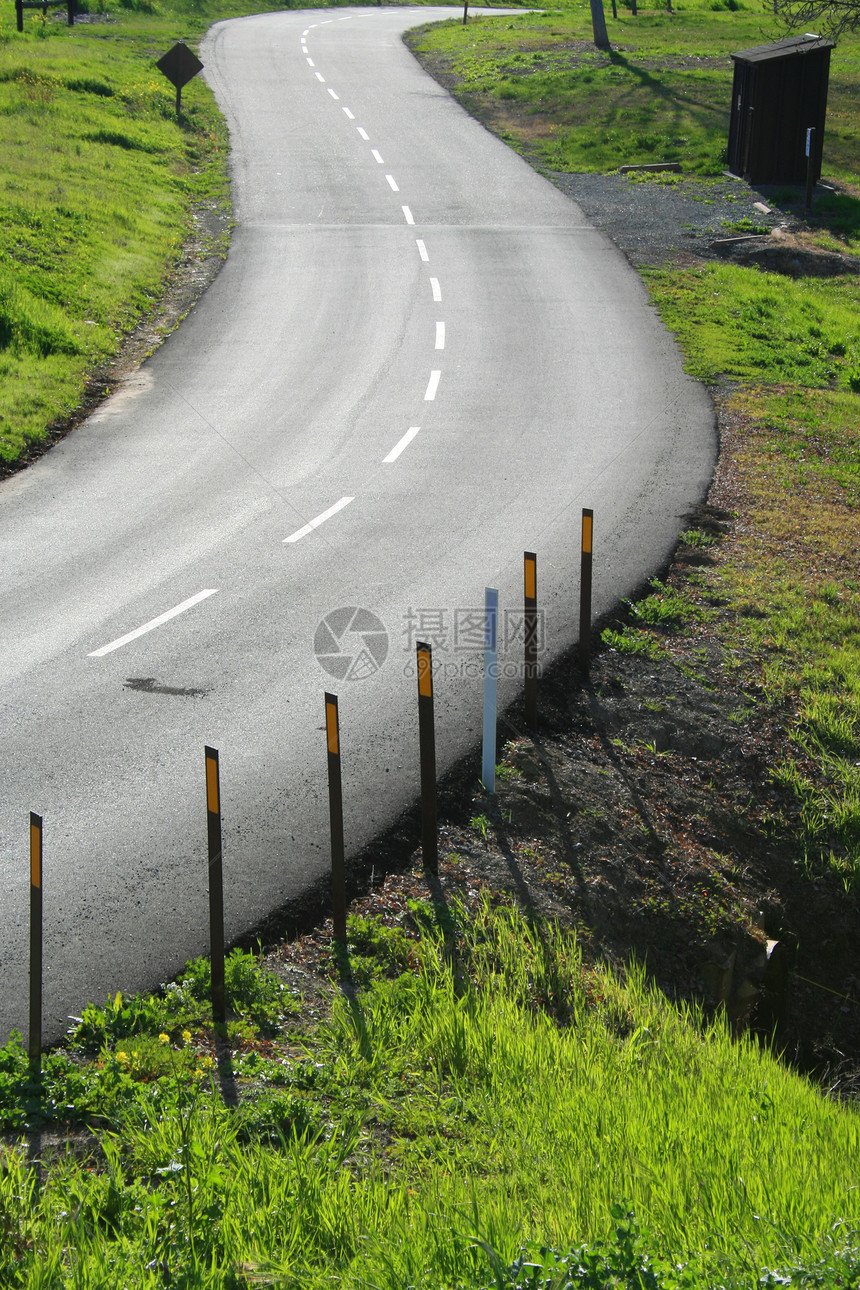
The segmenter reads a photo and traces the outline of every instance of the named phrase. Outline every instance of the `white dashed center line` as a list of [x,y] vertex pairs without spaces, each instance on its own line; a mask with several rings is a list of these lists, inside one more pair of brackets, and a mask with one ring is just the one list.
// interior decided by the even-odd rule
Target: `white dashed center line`
[[372,148],[372,155],[378,164],[384,164],[383,159],[378,150]]
[[398,186],[392,175],[388,174],[385,177],[391,188],[395,193],[400,191]]
[[218,593],[218,589],[206,589],[134,630],[95,651],[90,653],[88,657],[102,657],[125,645],[160,626],[188,610],[210,596]]
[[429,262],[429,256],[424,241],[421,239],[417,239],[416,242],[420,257],[423,262]]
[[316,77],[320,83],[325,83],[325,79],[320,72],[317,71],[315,74]]
[[309,57],[308,56],[307,61],[307,62],[310,67],[315,67],[315,64],[313,60]]
[[443,350],[445,347],[445,325],[444,321],[437,321],[436,326],[436,333],[435,350]]
[[441,302],[442,297],[440,285],[438,279],[434,277],[430,277],[430,283],[434,302]]
[[293,543],[306,536],[348,505],[355,497],[347,496],[341,498],[337,503],[295,532],[284,539],[284,543]]
[[415,426],[410,428],[383,460],[383,464],[389,464],[395,461],[408,445],[415,437],[419,433],[420,427]]
[[402,209],[407,224],[412,225],[415,223],[414,218],[409,207],[404,205]]
[[344,113],[345,113],[349,120],[355,120],[354,115],[349,108],[344,106],[342,109]]
[[357,127],[357,131],[362,139],[365,141],[369,141],[369,136],[365,130],[361,127]]
[[438,388],[441,375],[441,370],[432,370],[427,389],[424,397],[425,401],[434,401]]
[[339,100],[339,96],[334,89],[330,88],[329,87],[328,92],[335,100]]

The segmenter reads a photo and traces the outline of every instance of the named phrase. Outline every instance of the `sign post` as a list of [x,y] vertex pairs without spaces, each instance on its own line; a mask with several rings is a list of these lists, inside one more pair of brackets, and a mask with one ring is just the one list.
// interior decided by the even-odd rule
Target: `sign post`
[[211,972],[211,996],[213,1025],[224,1025],[226,1020],[226,1005],[222,848],[219,759],[218,751],[206,745],[205,751],[209,893],[210,950]]
[[582,508],[581,548],[580,614],[578,654],[580,667],[585,676],[589,676],[591,645],[592,578],[593,540],[593,509]]
[[815,145],[815,137],[816,131],[814,127],[806,129],[806,144],[805,153],[807,161],[805,215],[810,216],[812,212],[812,201]]
[[181,91],[184,85],[189,82],[202,70],[204,66],[192,51],[182,42],[178,42],[156,63],[157,67],[176,88],[176,113],[178,118],[181,108]]

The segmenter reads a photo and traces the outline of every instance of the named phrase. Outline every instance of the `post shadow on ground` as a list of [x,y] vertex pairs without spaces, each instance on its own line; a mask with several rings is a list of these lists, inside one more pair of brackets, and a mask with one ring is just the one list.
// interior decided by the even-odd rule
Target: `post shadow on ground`
[[[541,764],[549,790],[553,812],[558,823],[564,860],[573,876],[583,905],[587,907],[590,897],[566,817],[564,796],[554,773],[539,732],[534,729],[522,729],[510,715],[506,714],[502,721],[517,739],[528,739]],[[524,901],[530,909],[534,910],[531,894],[508,843],[501,832],[497,831],[500,846],[518,885],[525,894]]]
[[225,1105],[232,1107],[238,1106],[240,1100],[233,1062],[233,1054],[227,1033],[226,1026],[216,1026],[214,1032],[214,1041],[217,1075],[220,1093]]

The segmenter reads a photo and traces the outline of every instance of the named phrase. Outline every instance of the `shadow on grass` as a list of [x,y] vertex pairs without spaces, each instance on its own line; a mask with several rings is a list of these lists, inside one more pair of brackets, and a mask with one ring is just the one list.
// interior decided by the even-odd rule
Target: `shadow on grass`
[[814,189],[811,215],[805,216],[805,189],[801,186],[755,185],[765,200],[799,218],[803,218],[810,229],[816,232],[826,232],[852,249],[855,254],[860,250],[860,198],[842,189],[837,190],[829,186],[825,177]]

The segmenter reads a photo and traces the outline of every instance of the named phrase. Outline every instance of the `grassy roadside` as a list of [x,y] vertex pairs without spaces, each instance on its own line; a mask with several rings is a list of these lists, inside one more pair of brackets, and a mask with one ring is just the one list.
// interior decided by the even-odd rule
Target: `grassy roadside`
[[[649,288],[668,325],[679,334],[693,370],[707,370],[714,356],[705,357],[713,324],[710,301],[738,279],[719,344],[739,355],[752,330],[745,305],[750,299],[769,342],[770,363],[762,356],[732,392],[720,396],[721,414],[742,428],[733,460],[746,500],[744,523],[711,569],[689,577],[687,591],[692,612],[717,604],[716,628],[729,672],[741,672],[758,687],[762,703],[789,712],[784,759],[772,767],[775,784],[790,790],[801,806],[801,842],[810,876],[831,869],[853,886],[860,875],[860,541],[858,534],[860,475],[857,435],[860,384],[852,367],[842,374],[829,358],[844,342],[825,338],[827,325],[817,307],[816,282],[790,282],[737,267],[676,273],[664,270],[648,276]],[[860,305],[856,281],[845,279],[829,282],[820,296],[844,317],[845,354],[857,354],[860,343]],[[798,328],[791,322],[796,304],[807,307],[806,323]],[[733,362],[722,349],[722,371],[731,370]],[[814,373],[817,353],[825,371]]]
[[202,22],[179,15],[100,15],[69,30],[59,19],[27,15],[24,34],[15,33],[13,6],[5,6],[0,21],[0,108],[5,124],[0,143],[0,463],[13,463],[55,423],[69,417],[83,400],[89,376],[115,355],[124,335],[153,308],[164,289],[191,222],[192,210],[228,203],[226,131],[206,85],[198,79],[185,89],[182,118],[176,121],[173,90],[152,63],[174,40],[201,32]]
[[271,972],[239,953],[229,960],[228,991],[234,1018],[221,1041],[205,1023],[208,965],[199,961],[160,995],[87,1008],[66,1048],[46,1058],[42,1088],[27,1082],[26,1058],[13,1041],[0,1054],[0,1120],[25,1136],[2,1150],[0,1274],[4,1286],[122,1286],[177,1286],[536,1287],[543,1284],[669,1290],[706,1286],[846,1285],[858,1268],[857,1112],[823,1100],[815,1088],[753,1043],[733,1041],[724,1023],[671,1007],[634,969],[623,983],[606,969],[584,967],[574,934],[473,894],[461,902],[438,886],[401,904],[395,925],[360,915],[351,917],[349,961],[322,954],[315,979],[299,968],[302,945],[285,948]]
[[[677,578],[670,607],[662,591],[649,598],[627,626],[604,637],[607,644],[630,653],[665,655],[666,636],[718,639],[728,675],[780,714],[787,731],[783,759],[770,769],[776,786],[789,789],[801,808],[800,842],[809,873],[836,872],[851,886],[860,872],[860,544],[857,519],[860,502],[860,290],[855,276],[795,279],[734,264],[648,265],[640,264],[651,298],[683,349],[689,370],[712,387],[723,427],[732,427],[732,479],[745,508],[726,541],[714,532],[689,535],[708,556],[702,566]],[[731,82],[729,52],[782,35],[766,5],[739,4],[736,11],[688,3],[672,13],[651,10],[608,20],[614,51],[608,57],[588,46],[589,21],[586,7],[423,30],[412,38],[413,49],[469,109],[546,173],[677,159],[700,180],[722,171]],[[856,254],[860,246],[860,191],[855,187],[860,155],[860,113],[856,92],[860,39],[840,41],[832,61],[824,167],[838,191],[822,191],[800,245]],[[801,194],[787,190],[772,198],[796,215]],[[651,177],[650,182],[684,183],[675,175]]]

